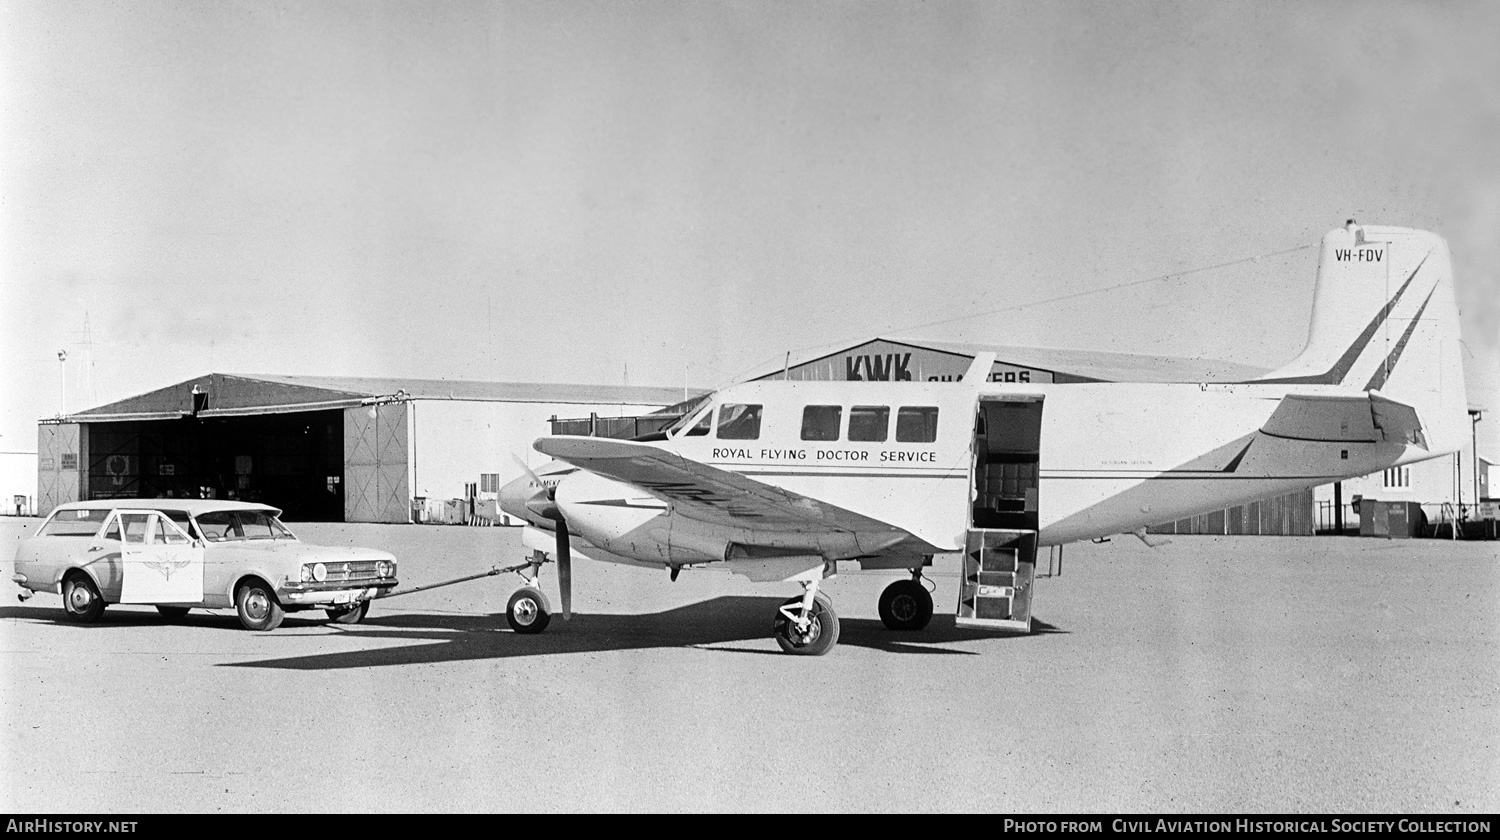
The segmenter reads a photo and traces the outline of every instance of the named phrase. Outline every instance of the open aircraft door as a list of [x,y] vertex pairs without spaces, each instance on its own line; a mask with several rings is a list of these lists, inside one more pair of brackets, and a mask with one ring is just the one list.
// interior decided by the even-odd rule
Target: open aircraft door
[[1023,633],[1030,631],[1039,510],[1039,463],[1043,400],[1027,394],[980,398],[974,436],[971,522],[966,541],[956,623],[960,625]]
[[121,556],[122,576],[121,603],[148,604],[195,604],[203,602],[204,547],[163,514],[155,511],[121,509],[115,513],[122,541]]

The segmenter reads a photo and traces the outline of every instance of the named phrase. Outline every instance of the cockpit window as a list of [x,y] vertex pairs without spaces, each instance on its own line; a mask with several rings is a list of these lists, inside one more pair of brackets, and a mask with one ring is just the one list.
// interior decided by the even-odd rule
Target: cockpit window
[[675,437],[685,429],[688,436],[694,436],[707,434],[712,420],[712,407],[698,411],[687,413],[664,430],[666,435]]
[[811,405],[804,408],[801,435],[801,440],[820,441],[833,441],[839,438],[842,410],[842,406]]
[[935,441],[937,432],[938,407],[903,407],[898,410],[897,420],[896,441],[901,442],[925,443]]
[[674,436],[700,418],[700,412],[708,403],[712,394],[703,395],[692,400],[663,410],[664,412],[680,410],[681,412],[677,419],[662,429],[662,434]]
[[744,440],[758,440],[761,422],[762,404],[740,404],[726,403],[720,409],[720,417],[716,436],[721,439]]

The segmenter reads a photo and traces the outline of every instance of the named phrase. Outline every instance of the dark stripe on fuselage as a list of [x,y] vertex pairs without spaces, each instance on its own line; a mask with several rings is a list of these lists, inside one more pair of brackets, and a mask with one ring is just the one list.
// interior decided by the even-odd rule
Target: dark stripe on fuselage
[[1221,472],[1230,473],[1235,472],[1238,466],[1255,440],[1252,438],[1245,446]]
[[1217,471],[1177,473],[1163,473],[1147,476],[1131,476],[1100,474],[1078,475],[1043,475],[1039,478],[1043,481],[1058,480],[1134,480],[1141,481],[1166,480],[1258,481],[1275,480],[1310,480],[1323,479],[1329,481],[1344,480],[1348,475],[1248,475],[1228,474]]
[[850,477],[873,478],[914,479],[962,479],[967,480],[967,473],[958,471],[946,473],[873,473],[840,471],[836,472],[826,471],[781,471],[735,470],[737,474],[748,476],[822,477]]

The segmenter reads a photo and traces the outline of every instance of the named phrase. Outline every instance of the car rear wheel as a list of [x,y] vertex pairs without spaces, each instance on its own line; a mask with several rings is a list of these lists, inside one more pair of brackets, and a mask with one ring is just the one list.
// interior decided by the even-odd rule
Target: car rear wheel
[[262,581],[254,578],[240,585],[236,595],[236,607],[240,622],[246,629],[258,631],[267,631],[275,629],[282,623],[285,613],[271,588]]
[[368,613],[371,603],[368,599],[350,607],[337,609],[329,609],[325,611],[332,622],[343,624],[356,624],[361,622]]
[[81,623],[91,623],[97,620],[102,614],[106,605],[92,579],[82,572],[75,572],[64,581],[63,590],[63,604],[66,617],[70,620]]

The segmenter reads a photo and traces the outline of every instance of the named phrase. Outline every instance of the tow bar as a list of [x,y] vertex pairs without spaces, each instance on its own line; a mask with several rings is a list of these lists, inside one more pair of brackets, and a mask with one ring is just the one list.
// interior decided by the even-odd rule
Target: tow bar
[[[506,567],[495,567],[485,572],[390,593],[381,597],[382,600],[432,589],[506,573],[516,572],[539,565],[533,562],[528,562],[517,565]],[[544,562],[554,562],[548,560]]]

